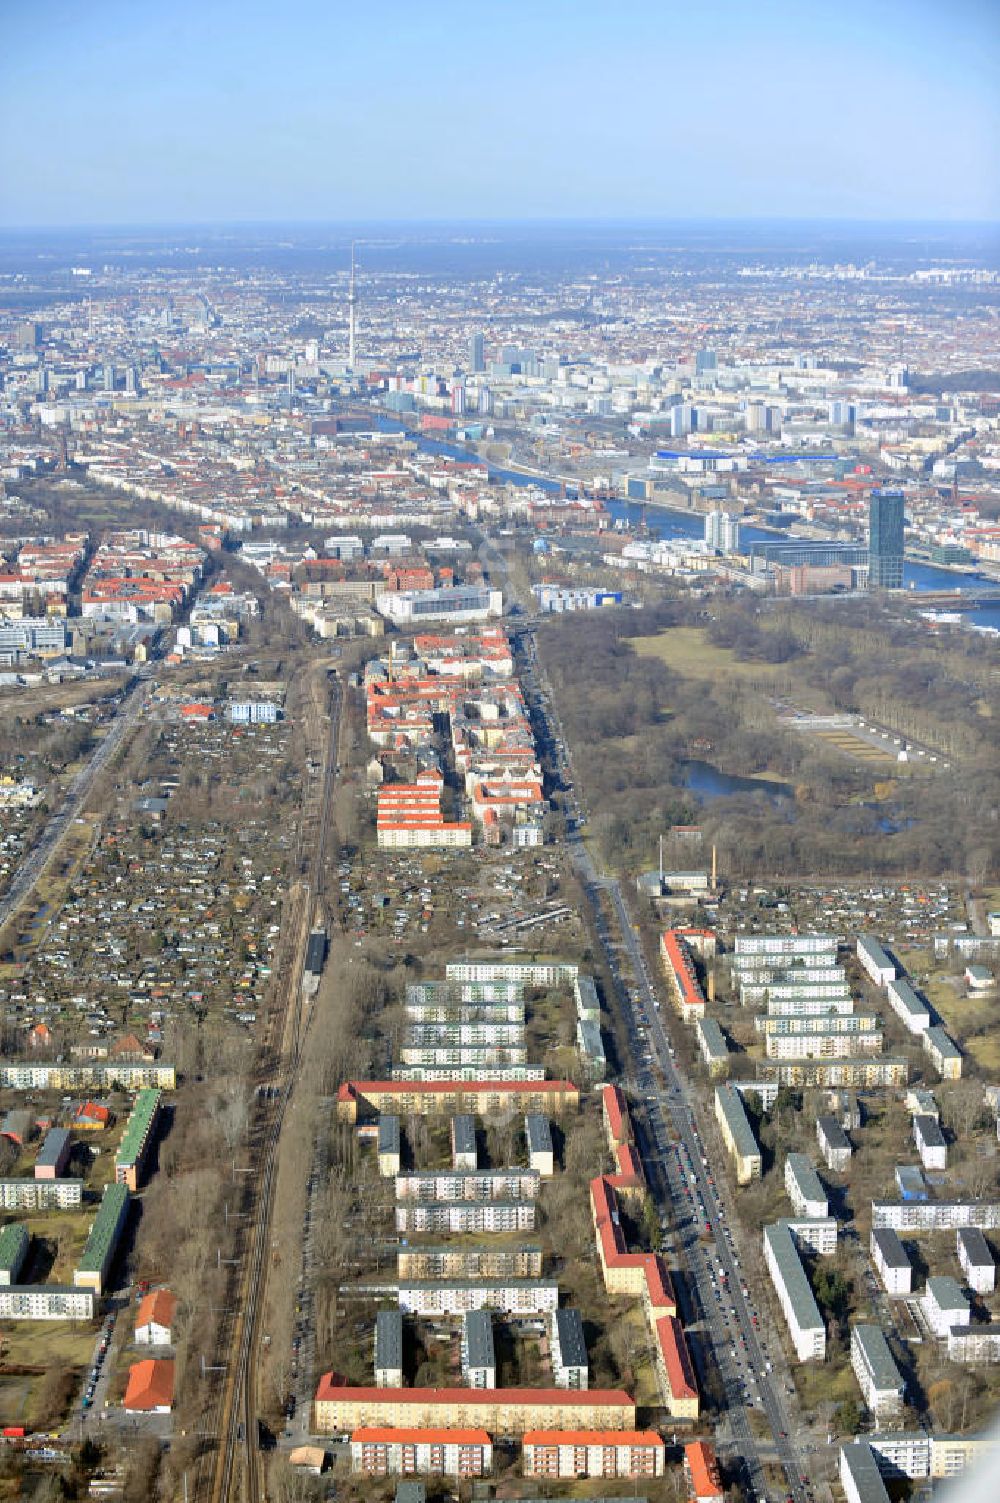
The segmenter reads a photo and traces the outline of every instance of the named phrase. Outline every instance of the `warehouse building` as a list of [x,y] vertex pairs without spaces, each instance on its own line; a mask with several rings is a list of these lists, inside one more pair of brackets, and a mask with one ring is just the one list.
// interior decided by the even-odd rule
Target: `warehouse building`
[[865,1404],[877,1423],[892,1419],[900,1413],[905,1398],[905,1384],[891,1353],[881,1328],[871,1324],[856,1324],[851,1329],[851,1361]]
[[912,1288],[912,1265],[897,1232],[890,1228],[873,1228],[870,1237],[870,1250],[873,1262],[888,1294],[893,1296],[910,1295]]
[[582,1319],[577,1309],[561,1307],[552,1312],[550,1327],[550,1348],[554,1381],[557,1387],[579,1390],[587,1390],[589,1383],[589,1367]]
[[828,1197],[811,1162],[804,1153],[789,1153],[786,1157],[784,1176],[785,1187],[797,1215],[812,1218],[826,1218],[829,1213]]
[[737,1183],[744,1186],[761,1177],[762,1166],[761,1152],[741,1097],[732,1086],[725,1084],[717,1087],[715,1093],[715,1115],[720,1127],[723,1139],[735,1163]]
[[824,1360],[827,1333],[792,1235],[786,1226],[776,1224],[765,1227],[763,1236],[765,1260],[789,1329],[798,1361]]

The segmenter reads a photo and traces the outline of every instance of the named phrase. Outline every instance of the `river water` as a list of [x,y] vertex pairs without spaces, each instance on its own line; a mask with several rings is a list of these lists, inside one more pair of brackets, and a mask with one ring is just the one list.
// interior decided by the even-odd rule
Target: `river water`
[[[1000,586],[991,582],[974,570],[965,571],[945,569],[933,565],[906,561],[904,565],[904,586],[915,592],[984,588],[997,595],[997,602],[961,614],[965,623],[1000,630]],[[650,506],[645,509],[645,520],[651,533],[664,539],[701,537],[705,528],[702,514]],[[402,421],[380,416],[376,425],[382,432],[409,432],[422,451],[452,458],[462,462],[480,462],[472,450],[411,432]],[[550,492],[559,492],[561,483],[551,478],[488,466],[490,480],[497,483],[509,482],[521,486],[533,485]],[[606,504],[613,520],[625,519],[634,526],[644,519],[644,508],[636,502],[613,501]],[[778,535],[773,531],[741,523],[741,537],[745,542],[765,541]]]

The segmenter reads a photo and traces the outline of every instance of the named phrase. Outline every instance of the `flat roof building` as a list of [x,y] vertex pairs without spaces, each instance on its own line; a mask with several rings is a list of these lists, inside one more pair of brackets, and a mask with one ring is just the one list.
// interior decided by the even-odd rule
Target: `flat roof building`
[[857,940],[856,951],[859,962],[874,984],[883,988],[890,982],[896,980],[897,968],[878,941],[870,937],[859,936]]
[[871,1324],[856,1324],[851,1329],[851,1360],[866,1406],[878,1424],[900,1413],[905,1395],[905,1384],[890,1351],[884,1334],[879,1326]]
[[724,1084],[717,1087],[715,1093],[715,1116],[719,1123],[723,1138],[736,1166],[737,1184],[745,1185],[761,1176],[761,1152],[741,1096],[731,1085]]
[[538,1172],[541,1177],[551,1177],[554,1172],[554,1156],[552,1136],[549,1120],[543,1113],[528,1113],[525,1118],[525,1131],[529,1163],[529,1167]]
[[475,1170],[478,1166],[478,1154],[475,1119],[472,1114],[464,1113],[452,1117],[450,1131],[451,1138],[452,1166],[457,1170]]
[[377,1311],[374,1338],[374,1366],[376,1386],[394,1388],[403,1386],[403,1315],[399,1309]]
[[779,1223],[765,1227],[763,1236],[765,1260],[787,1322],[798,1361],[823,1360],[825,1353],[826,1330],[791,1232],[788,1227]]
[[824,1115],[817,1118],[816,1130],[819,1147],[827,1168],[836,1172],[843,1172],[849,1167],[852,1154],[851,1143],[839,1121],[831,1115]]
[[796,1214],[800,1216],[824,1218],[829,1214],[828,1197],[810,1160],[805,1154],[792,1152],[787,1155],[785,1165],[784,1184]]
[[582,1319],[579,1311],[574,1308],[559,1307],[552,1313],[550,1331],[550,1344],[554,1381],[559,1388],[587,1389],[589,1381],[589,1366]]
[[72,1150],[72,1140],[68,1129],[53,1127],[47,1132],[37,1155],[34,1168],[35,1179],[55,1179],[62,1175],[69,1161]]
[[979,1293],[992,1293],[995,1287],[996,1271],[991,1249],[979,1228],[968,1227],[957,1230],[957,1251],[959,1262],[973,1291]]
[[910,1295],[912,1287],[912,1266],[897,1232],[890,1228],[873,1228],[870,1237],[870,1249],[873,1262],[881,1278],[887,1293],[893,1296]]
[[401,1134],[399,1117],[394,1114],[380,1114],[378,1121],[378,1144],[377,1151],[379,1171],[384,1178],[399,1174],[401,1166]]
[[496,1389],[496,1360],[491,1311],[484,1309],[476,1309],[465,1312],[462,1324],[461,1353],[462,1377],[469,1387],[484,1389]]
[[12,1222],[6,1224],[0,1231],[0,1285],[5,1286],[15,1285],[26,1261],[30,1245],[30,1238],[27,1228],[19,1223]]
[[890,1503],[889,1495],[869,1443],[864,1440],[854,1440],[842,1446],[840,1452],[840,1481],[848,1503]]

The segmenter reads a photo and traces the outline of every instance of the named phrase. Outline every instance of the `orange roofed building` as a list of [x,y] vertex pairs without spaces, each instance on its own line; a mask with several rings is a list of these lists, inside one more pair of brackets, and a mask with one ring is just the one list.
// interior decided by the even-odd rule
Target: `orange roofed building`
[[174,1393],[174,1360],[147,1358],[133,1364],[130,1368],[123,1404],[125,1412],[160,1413],[169,1413],[172,1406]]
[[135,1343],[149,1345],[169,1345],[172,1338],[172,1330],[176,1314],[177,1300],[175,1295],[167,1289],[163,1288],[150,1292],[141,1300],[136,1316]]
[[689,1484],[691,1503],[723,1503],[724,1493],[715,1452],[711,1445],[702,1440],[685,1445],[684,1450],[684,1470]]
[[441,1474],[462,1477],[477,1477],[489,1474],[493,1465],[492,1440],[485,1430],[473,1428],[415,1428],[368,1427],[355,1430],[351,1436],[351,1463],[353,1472],[371,1476],[426,1474]]
[[665,1448],[662,1438],[653,1431],[535,1430],[526,1432],[523,1438],[523,1469],[526,1476],[564,1479],[586,1477],[616,1478],[660,1477],[664,1474]]

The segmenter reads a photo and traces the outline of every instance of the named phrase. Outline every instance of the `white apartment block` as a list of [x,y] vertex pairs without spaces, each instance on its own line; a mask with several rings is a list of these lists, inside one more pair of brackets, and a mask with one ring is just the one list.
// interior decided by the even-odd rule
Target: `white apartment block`
[[395,1207],[396,1230],[401,1233],[416,1232],[450,1233],[528,1231],[535,1228],[536,1210],[534,1201],[514,1200],[498,1200],[489,1202],[441,1202],[411,1201]]
[[34,1285],[0,1285],[0,1320],[77,1320],[88,1321],[94,1318],[95,1296],[93,1289],[70,1286],[38,1284]]
[[996,1281],[996,1268],[988,1243],[979,1228],[960,1228],[956,1234],[958,1259],[970,1288],[977,1293],[993,1293]]
[[880,987],[884,987],[897,978],[897,968],[880,944],[870,937],[861,936],[857,938],[856,951],[859,962],[873,983]]
[[398,1174],[395,1179],[396,1200],[440,1201],[444,1202],[510,1199],[535,1199],[538,1195],[540,1176],[534,1169],[513,1168],[492,1170],[409,1171]]
[[811,1162],[805,1154],[789,1153],[785,1160],[784,1183],[796,1215],[811,1218],[826,1218],[829,1213],[828,1197]]
[[924,1169],[945,1170],[947,1163],[947,1147],[937,1116],[915,1115],[912,1119],[912,1128],[914,1140]]
[[941,1339],[947,1338],[951,1329],[970,1324],[971,1317],[969,1301],[954,1278],[947,1276],[928,1277],[925,1293],[920,1300],[921,1309],[930,1331]]
[[949,1360],[972,1364],[990,1364],[1000,1362],[1000,1321],[981,1324],[956,1326],[949,1331],[947,1341],[947,1352]]
[[550,1349],[554,1380],[557,1387],[575,1390],[587,1390],[589,1385],[589,1367],[582,1320],[577,1309],[562,1307],[552,1311],[550,1326]]
[[779,1223],[765,1227],[763,1236],[765,1260],[787,1323],[798,1361],[823,1360],[825,1356],[826,1333],[824,1324],[792,1235],[788,1227]]
[[840,1122],[834,1116],[819,1116],[816,1127],[818,1144],[824,1161],[828,1169],[837,1172],[844,1172],[849,1168],[852,1155],[852,1146]]
[[852,1030],[845,1032],[794,1032],[766,1033],[765,1038],[765,1055],[767,1059],[788,1060],[861,1058],[880,1055],[883,1047],[883,1036],[880,1030],[864,1031]]
[[889,1228],[873,1228],[870,1238],[870,1250],[873,1261],[887,1293],[894,1296],[909,1295],[912,1290],[912,1266],[897,1232]]
[[858,1324],[851,1328],[851,1356],[852,1366],[868,1410],[879,1424],[898,1415],[904,1402],[905,1384],[891,1353],[881,1328],[871,1324]]
[[965,1226],[977,1227],[983,1230],[1000,1228],[1000,1202],[982,1202],[930,1201],[926,1202],[872,1202],[872,1227],[890,1227],[902,1231],[956,1230]]
[[916,1035],[924,1033],[930,1026],[930,1011],[928,1005],[919,998],[910,983],[902,978],[890,982],[887,986],[886,991],[890,1005],[910,1033]]
[[865,1439],[857,1439],[841,1447],[840,1454],[840,1481],[847,1503],[890,1503],[889,1495],[882,1478],[871,1447]]
[[82,1181],[78,1179],[59,1179],[49,1180],[32,1178],[0,1180],[0,1207],[4,1210],[23,1210],[65,1209],[82,1205]]
[[957,1079],[961,1077],[962,1069],[962,1057],[960,1051],[945,1030],[938,1025],[926,1030],[922,1036],[923,1047],[942,1079]]
[[490,1309],[510,1314],[534,1314],[551,1312],[558,1306],[559,1290],[556,1284],[530,1280],[511,1279],[495,1280],[480,1279],[476,1280],[456,1280],[445,1283],[433,1280],[409,1280],[398,1285],[399,1307],[403,1312],[427,1317],[440,1315],[455,1316],[471,1311]]
[[833,999],[820,997],[797,996],[779,998],[768,995],[767,1012],[769,1017],[804,1015],[836,1015],[845,1016],[853,1014],[854,1010],[853,998],[847,996]]
[[834,1254],[837,1248],[838,1229],[835,1218],[828,1216],[824,1218],[783,1218],[774,1224],[787,1227],[791,1233],[798,1248],[813,1252],[821,1256],[828,1256]]

